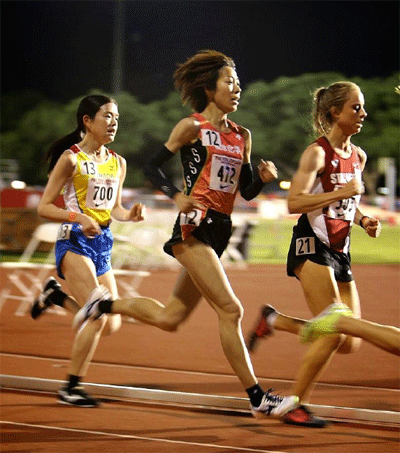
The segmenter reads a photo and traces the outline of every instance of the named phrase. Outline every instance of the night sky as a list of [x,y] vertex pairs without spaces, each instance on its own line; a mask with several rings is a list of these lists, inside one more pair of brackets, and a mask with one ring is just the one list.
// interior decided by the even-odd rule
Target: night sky
[[[177,63],[183,61],[200,49],[211,48],[224,52],[235,60],[242,86],[259,79],[271,81],[280,76],[295,76],[309,72],[333,71],[342,73],[346,77],[360,76],[366,78],[388,76],[399,70],[399,1],[307,1],[126,1],[124,8],[124,57],[122,88],[137,97],[142,103],[164,98],[172,88],[172,75]],[[116,3],[112,1],[70,1],[66,0],[38,1],[1,1],[2,58],[1,91],[5,94],[15,90],[31,89],[40,92],[50,99],[63,102],[85,94],[94,87],[111,93],[114,55],[113,43]]]

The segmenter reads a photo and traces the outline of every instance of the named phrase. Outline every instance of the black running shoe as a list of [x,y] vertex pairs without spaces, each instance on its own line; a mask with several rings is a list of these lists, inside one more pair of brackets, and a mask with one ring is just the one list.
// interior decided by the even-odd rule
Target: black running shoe
[[269,325],[267,321],[268,316],[269,316],[277,311],[270,305],[263,305],[261,309],[260,315],[254,328],[251,332],[249,336],[248,344],[247,345],[249,352],[253,352],[255,350],[258,340],[272,334],[273,330]]
[[307,427],[322,428],[328,425],[327,421],[321,418],[315,416],[308,408],[303,405],[300,405],[289,412],[288,412],[282,417],[282,421],[287,424],[295,425],[300,426]]
[[82,387],[75,387],[68,390],[68,387],[64,387],[58,390],[58,398],[61,404],[68,404],[73,406],[90,408],[99,406],[99,402],[90,396],[84,391]]
[[53,305],[51,298],[52,294],[57,290],[61,290],[61,286],[54,277],[50,277],[45,281],[44,287],[42,291],[38,297],[34,302],[31,308],[31,315],[34,320],[41,315],[46,309]]

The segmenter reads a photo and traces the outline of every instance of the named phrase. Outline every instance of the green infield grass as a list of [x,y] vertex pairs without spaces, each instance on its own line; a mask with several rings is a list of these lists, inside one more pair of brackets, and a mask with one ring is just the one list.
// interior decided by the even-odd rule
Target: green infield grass
[[[249,245],[249,250],[248,254],[250,263],[285,263],[292,232],[295,220],[259,220],[257,226],[252,230]],[[381,235],[377,238],[371,238],[358,226],[352,227],[351,248],[352,263],[363,264],[393,264],[400,263],[400,226],[394,226],[383,223]]]
[[[249,240],[248,251],[248,263],[259,263],[282,264],[286,262],[286,257],[291,238],[292,230],[296,220],[258,220],[256,226],[252,229]],[[352,262],[358,264],[400,264],[400,226],[394,226],[383,223],[381,235],[375,239],[370,237],[358,226],[352,227],[352,241],[351,250]],[[19,254],[2,251],[0,257],[0,261],[17,261],[20,255]],[[39,252],[34,254],[33,261],[42,262],[48,254]]]

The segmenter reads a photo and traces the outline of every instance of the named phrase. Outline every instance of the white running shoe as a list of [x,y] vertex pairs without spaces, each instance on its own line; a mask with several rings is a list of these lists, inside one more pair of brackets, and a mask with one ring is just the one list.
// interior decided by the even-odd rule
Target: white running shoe
[[74,318],[72,325],[73,330],[77,330],[89,319],[98,319],[104,314],[99,311],[98,305],[100,301],[111,300],[111,295],[107,288],[106,289],[102,284],[93,290],[88,300],[84,306],[78,311]]
[[285,414],[290,411],[299,404],[299,398],[296,396],[290,396],[284,397],[272,394],[270,388],[264,395],[262,399],[261,403],[259,407],[255,407],[251,405],[251,411],[254,417],[258,418],[273,417],[279,417]]
[[84,391],[82,387],[75,387],[69,390],[66,386],[62,388],[57,391],[58,397],[60,403],[80,407],[90,408],[99,406],[99,402],[93,398]]

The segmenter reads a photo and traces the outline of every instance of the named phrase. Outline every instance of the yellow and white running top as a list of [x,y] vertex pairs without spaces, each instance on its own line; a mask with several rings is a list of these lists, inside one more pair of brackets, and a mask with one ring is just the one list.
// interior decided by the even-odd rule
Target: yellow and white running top
[[115,152],[108,150],[108,157],[106,161],[101,163],[93,161],[89,156],[76,145],[73,145],[69,150],[77,156],[77,170],[75,175],[67,181],[64,187],[63,197],[66,208],[71,211],[85,214],[97,221],[100,226],[107,226],[110,221],[111,211],[115,205],[120,179],[120,168],[118,156]]

